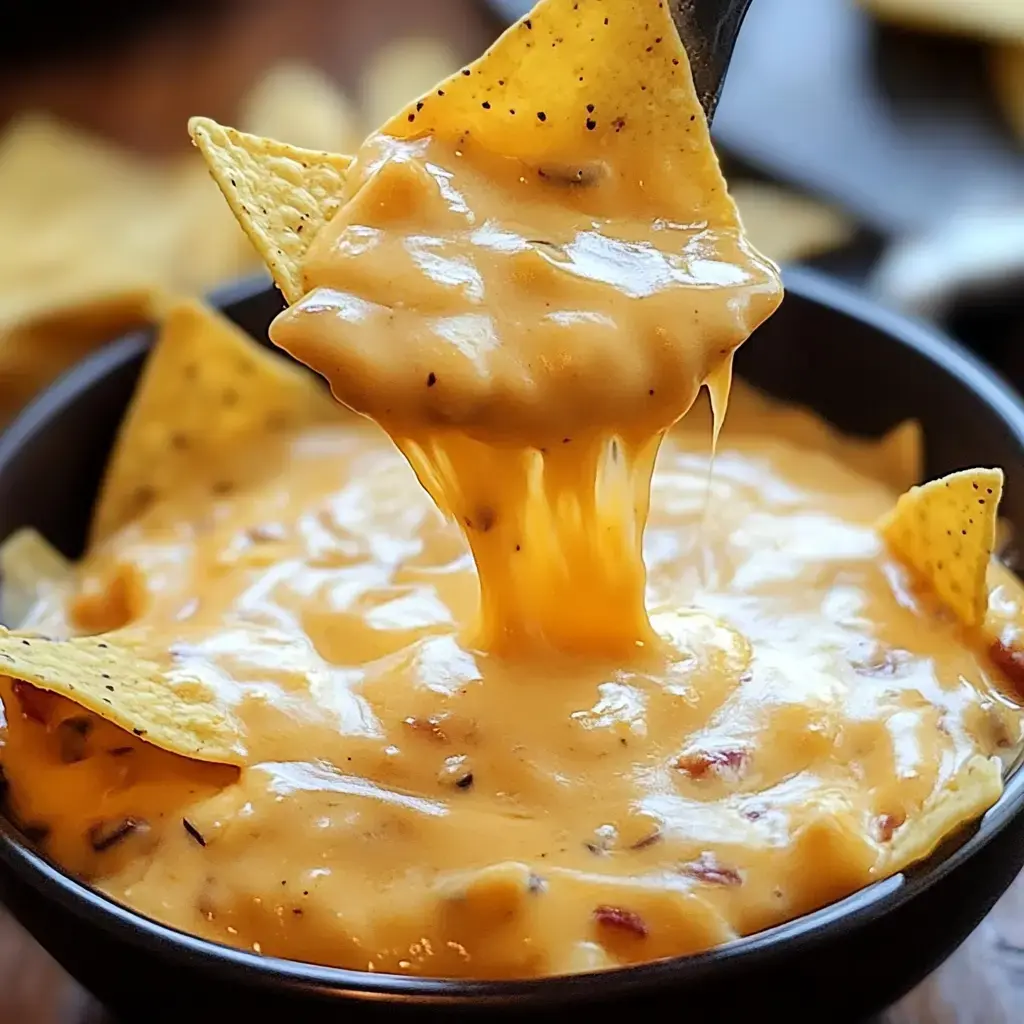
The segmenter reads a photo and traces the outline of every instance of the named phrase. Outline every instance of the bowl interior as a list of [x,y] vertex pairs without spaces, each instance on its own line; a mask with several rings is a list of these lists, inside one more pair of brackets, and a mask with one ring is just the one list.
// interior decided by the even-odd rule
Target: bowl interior
[[[879,309],[858,294],[812,271],[787,272],[788,296],[781,309],[741,350],[736,367],[743,378],[777,396],[814,409],[843,431],[865,436],[878,435],[910,417],[920,419],[925,431],[929,477],[976,465],[1002,465],[1007,473],[1003,512],[1014,525],[1024,524],[1024,475],[1016,471],[1024,455],[1024,405],[996,375],[959,347],[925,327]],[[118,341],[80,364],[38,399],[0,439],[0,540],[23,525],[33,525],[70,557],[81,553],[92,505],[109,449],[138,377],[151,336],[144,333]],[[0,821],[0,857],[38,888],[50,890],[81,913],[104,916],[106,927],[132,929],[133,940],[180,951],[183,956],[214,953],[225,965],[311,982],[396,992],[428,992],[445,982],[377,977],[370,981],[351,972],[277,961],[218,946],[141,919],[62,874],[31,849],[5,822]],[[930,885],[956,867],[1006,825],[1024,802],[1024,772],[1014,773],[1000,802],[978,825],[966,830],[908,875],[891,878],[813,914],[687,961],[696,971],[709,961],[730,960],[773,944],[799,944],[813,931],[838,925],[845,918],[876,914]],[[265,341],[268,323],[282,307],[278,293],[259,280],[240,283],[214,296],[214,301],[245,330]],[[655,976],[665,965],[653,964],[623,972],[635,979]],[[480,983],[462,987],[477,993],[502,987]],[[515,983],[514,988],[527,993],[532,983]],[[569,986],[587,985],[586,979],[566,982]]]

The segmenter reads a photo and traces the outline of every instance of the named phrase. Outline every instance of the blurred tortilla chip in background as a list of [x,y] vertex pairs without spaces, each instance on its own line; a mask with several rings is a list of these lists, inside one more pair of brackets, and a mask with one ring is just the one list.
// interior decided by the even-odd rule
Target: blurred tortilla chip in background
[[334,84],[326,74],[304,64],[282,64],[270,71],[251,92],[242,110],[241,122],[249,134],[280,140],[294,147],[338,153],[355,153],[368,132],[361,111]]
[[[28,113],[8,124],[0,138],[0,233],[6,242],[0,257],[0,430],[40,390],[97,346],[156,319],[170,298],[203,294],[225,281],[262,270],[263,263],[224,203],[199,154],[193,152],[160,159],[147,158],[47,115]],[[377,124],[460,64],[452,46],[432,37],[412,36],[391,41],[370,57],[357,86],[360,102],[350,99],[327,74],[306,63],[284,58],[257,81],[242,102],[237,123],[242,130],[309,150],[348,153],[357,150],[369,125]]]
[[851,241],[856,231],[853,221],[835,208],[805,195],[770,183],[750,180],[741,180],[730,185],[729,190],[740,211],[745,230],[753,246],[777,262],[811,258],[833,250]]
[[1024,4],[1019,0],[860,0],[863,7],[880,20],[912,28],[959,34],[990,40],[1013,39],[1024,40]]
[[[990,64],[993,87],[997,98],[1007,122],[1021,140],[1024,140],[1024,40],[1017,44],[1006,44],[993,49],[990,56]],[[1024,10],[1024,0],[1020,2]]]
[[165,291],[196,293],[256,267],[250,248],[200,166],[190,159],[155,165],[43,116],[27,116],[9,127],[0,144],[0,233],[5,241],[0,264],[0,425],[6,423],[30,397],[98,344],[147,321],[152,299]]
[[[0,139],[0,233],[6,242],[0,257],[0,430],[41,389],[97,346],[149,321],[169,296],[200,295],[226,281],[262,270],[262,262],[226,207],[201,158],[195,152],[164,159],[148,159],[44,114],[25,114],[8,125]],[[321,72],[301,64],[284,63],[271,69],[252,89],[242,109],[242,127],[312,148],[349,151],[357,148],[363,135],[359,110]]]

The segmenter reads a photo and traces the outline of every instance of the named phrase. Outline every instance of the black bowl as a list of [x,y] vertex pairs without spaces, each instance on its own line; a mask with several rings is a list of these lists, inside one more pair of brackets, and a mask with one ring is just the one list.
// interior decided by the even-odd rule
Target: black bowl
[[[36,852],[9,822],[0,818],[0,895],[16,916],[67,969],[124,1020],[171,1022],[234,1019],[309,1021],[363,1020],[384,1015],[409,1020],[445,1014],[481,1019],[516,1016],[552,1021],[572,1012],[673,1013],[722,1022],[773,1016],[807,1022],[861,1020],[893,1003],[943,961],[974,929],[1024,865],[1024,770],[1013,773],[998,804],[925,863],[801,919],[704,954],[587,976],[508,983],[453,982],[367,974],[282,961],[206,942],[139,916],[68,877]],[[956,344],[813,272],[793,270],[787,274],[788,296],[776,316],[741,350],[737,368],[746,379],[779,396],[812,407],[847,432],[876,436],[907,417],[918,417],[926,430],[929,476],[981,464],[1009,468],[1003,511],[1019,527],[1024,526],[1024,475],[1015,471],[1024,457],[1024,405],[1004,383]],[[69,555],[79,555],[102,466],[140,371],[150,339],[142,334],[115,343],[80,364],[36,401],[0,440],[0,539],[22,525],[34,525]],[[218,306],[261,340],[280,300],[263,282],[245,282],[216,296]]]

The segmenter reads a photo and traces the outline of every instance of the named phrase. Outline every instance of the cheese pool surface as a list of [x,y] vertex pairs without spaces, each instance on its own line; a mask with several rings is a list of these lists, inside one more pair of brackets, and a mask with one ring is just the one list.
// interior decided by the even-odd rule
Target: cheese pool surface
[[884,550],[873,524],[893,504],[892,492],[811,446],[767,436],[738,404],[710,475],[706,430],[678,429],[665,441],[655,473],[645,542],[646,606],[658,643],[629,663],[569,656],[511,659],[482,652],[466,635],[479,598],[473,560],[459,527],[445,520],[382,431],[358,419],[282,438],[267,479],[233,495],[179,494],[84,559],[68,602],[37,611],[35,625],[52,633],[98,631],[133,622],[159,638],[234,706],[246,729],[250,758],[241,773],[168,755],[56,698],[6,684],[2,759],[13,810],[58,861],[119,901],[185,931],[271,955],[362,969],[434,976],[521,977],[580,971],[702,950],[821,906],[893,870],[889,849],[974,756],[1007,754],[1020,737],[1020,713],[952,624],[921,603],[903,570]]

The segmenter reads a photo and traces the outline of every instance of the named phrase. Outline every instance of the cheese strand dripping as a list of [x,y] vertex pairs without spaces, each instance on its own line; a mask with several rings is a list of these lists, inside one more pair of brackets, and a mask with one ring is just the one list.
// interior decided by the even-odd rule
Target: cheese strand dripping
[[473,550],[482,589],[475,644],[505,655],[552,647],[567,653],[624,658],[655,639],[644,604],[645,578],[641,547],[654,463],[663,433],[687,411],[705,382],[715,397],[716,434],[726,408],[732,353],[782,299],[777,270],[748,245],[716,161],[683,50],[664,4],[572,4],[549,0],[503,37],[489,53],[397,116],[363,146],[350,170],[341,209],[316,237],[302,263],[304,296],[273,325],[274,341],[327,377],[340,401],[376,420],[391,434],[441,509],[460,523]]
[[[732,353],[782,300],[778,270],[749,246],[716,159],[682,45],[664,3],[543,0],[482,57],[406,108],[364,143],[351,165],[325,154],[286,153],[276,144],[241,138],[210,123],[192,125],[220,183],[293,305],[272,325],[272,340],[327,378],[340,402],[380,423],[400,447],[435,500],[464,529],[479,571],[481,599],[474,646],[506,655],[551,650],[624,659],[654,640],[644,603],[645,573],[640,551],[652,472],[662,435],[689,409],[705,382],[713,388],[721,421]],[[339,195],[328,186],[339,173],[346,179]],[[272,199],[271,185],[292,200]]]

